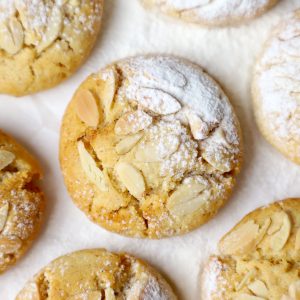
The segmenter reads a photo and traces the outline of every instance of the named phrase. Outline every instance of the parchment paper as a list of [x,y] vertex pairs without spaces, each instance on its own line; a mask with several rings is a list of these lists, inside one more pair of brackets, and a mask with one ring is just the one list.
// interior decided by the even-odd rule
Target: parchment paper
[[[259,52],[272,27],[284,14],[300,5],[300,0],[283,0],[270,12],[258,19],[238,28],[207,29],[150,13],[144,10],[136,0],[106,0],[103,28],[96,47],[91,57],[81,69],[71,78],[54,89],[30,96],[18,99],[8,96],[0,95],[0,128],[17,138],[39,158],[43,165],[45,172],[43,186],[47,196],[47,212],[42,230],[36,242],[22,260],[0,277],[0,300],[12,300],[22,287],[39,269],[58,256],[84,248],[104,247],[114,251],[126,251],[144,259],[156,267],[173,283],[182,299],[193,300],[200,299],[198,277],[203,263],[212,252],[216,251],[216,244],[220,237],[248,212],[262,205],[288,197],[300,196],[300,167],[290,162],[265,142],[254,123],[250,93],[251,74],[255,58]],[[157,241],[130,239],[106,231],[90,222],[85,216],[71,201],[64,186],[58,163],[58,146],[60,122],[63,112],[73,93],[86,76],[113,61],[127,56],[147,53],[168,53],[185,57],[201,65],[223,85],[235,108],[243,129],[245,152],[244,166],[232,198],[214,219],[200,229],[183,236]]]

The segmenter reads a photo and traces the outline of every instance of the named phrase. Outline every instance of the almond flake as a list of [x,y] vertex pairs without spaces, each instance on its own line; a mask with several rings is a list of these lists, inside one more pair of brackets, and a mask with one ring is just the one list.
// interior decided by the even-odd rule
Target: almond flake
[[146,109],[147,109],[159,115],[165,115],[172,114],[177,112],[181,109],[181,105],[174,97],[167,93],[163,91],[158,89],[148,88],[139,88],[137,92],[137,100],[140,105]]
[[256,272],[255,270],[250,270],[244,277],[241,282],[237,285],[236,290],[238,291],[242,289],[248,282],[249,280],[255,276]]
[[47,25],[46,27],[46,31],[42,37],[42,39],[36,48],[38,53],[40,53],[47,48],[58,38],[59,34],[62,29],[63,21],[63,17],[62,12],[60,7],[56,5],[54,5]]
[[194,139],[198,140],[202,140],[207,138],[210,130],[207,124],[196,114],[190,111],[189,110],[186,114],[189,124]]
[[289,216],[285,213],[283,214],[282,225],[279,231],[272,236],[271,239],[270,244],[271,242],[271,248],[275,251],[280,251],[284,247],[287,242],[291,232],[291,222]]
[[4,150],[0,150],[0,171],[2,170],[12,163],[15,159],[15,155],[11,152]]
[[219,246],[220,252],[225,255],[247,254],[251,251],[255,250],[256,242],[259,230],[259,226],[252,220],[239,226],[227,235],[220,241]]
[[293,300],[297,300],[300,299],[300,280],[297,281],[292,283],[289,287],[289,295]]
[[130,164],[125,162],[119,162],[115,167],[116,174],[117,174],[120,180],[124,185],[127,189],[131,195],[138,199],[142,198],[146,188],[145,186],[145,182],[143,176],[140,171]]
[[272,235],[280,230],[282,223],[282,221],[284,217],[284,212],[280,211],[275,213],[271,216],[271,224],[267,232],[269,234],[267,235]]
[[24,41],[24,34],[22,26],[20,22],[14,17],[9,20],[8,23],[0,28],[1,33],[0,38],[0,48],[4,49],[9,54],[13,55],[20,51],[22,48]]
[[79,90],[76,94],[74,99],[76,112],[81,121],[82,121],[89,126],[93,127],[97,127],[97,126],[99,122],[99,113],[97,105],[96,100],[93,95],[89,90]]
[[84,171],[87,176],[100,190],[104,192],[108,192],[109,189],[106,180],[104,173],[99,169],[94,159],[93,158],[86,149],[84,143],[80,140],[77,145],[80,159],[81,165]]
[[266,286],[264,282],[259,280],[257,280],[252,283],[248,285],[249,290],[256,296],[267,298],[268,298],[269,295],[269,291]]
[[123,135],[134,134],[149,127],[152,123],[152,117],[150,116],[146,113],[140,110],[136,110],[138,111],[130,112],[125,114],[116,122],[115,127],[115,134],[119,135]]
[[7,254],[12,254],[16,252],[22,245],[22,241],[18,238],[16,237],[10,238],[2,236],[0,239],[0,253]]
[[271,219],[269,218],[267,218],[264,223],[262,227],[259,231],[258,236],[256,240],[256,245],[258,245],[264,238],[271,224]]
[[143,132],[142,134],[141,132],[134,135],[127,136],[119,142],[116,146],[116,152],[120,155],[122,155],[128,153],[140,140],[143,136]]
[[7,220],[9,208],[9,203],[5,203],[1,208],[0,206],[0,234],[1,232],[4,228]]
[[300,250],[300,228],[298,229],[297,229],[295,241],[295,250]]
[[116,299],[115,294],[113,290],[114,289],[108,288],[106,288],[105,291],[105,300],[114,300]]
[[234,298],[234,300],[265,300],[265,298],[254,296],[248,294],[242,293],[243,294],[236,295]]

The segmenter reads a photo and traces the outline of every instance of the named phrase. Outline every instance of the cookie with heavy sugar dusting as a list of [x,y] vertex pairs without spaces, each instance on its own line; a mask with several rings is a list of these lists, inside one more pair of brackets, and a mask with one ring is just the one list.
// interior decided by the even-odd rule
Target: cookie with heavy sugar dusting
[[256,65],[254,74],[252,90],[255,116],[259,127],[265,138],[277,149],[294,162],[300,164],[300,75],[300,63],[299,59],[300,55],[300,10],[297,11],[287,16],[274,31],[266,44],[263,52]]
[[199,226],[209,220],[227,200],[234,185],[236,175],[239,171],[242,156],[239,124],[227,97],[215,81],[198,66],[179,58],[164,56],[141,56],[123,60],[111,65],[86,79],[76,92],[64,115],[61,132],[60,151],[60,161],[67,188],[75,203],[94,221],[107,229],[127,236],[155,238],[161,238],[185,233]]
[[127,254],[114,254],[102,249],[96,249],[92,250],[84,250],[72,253],[58,258],[44,268],[29,282],[25,286],[15,299],[18,300],[26,300],[30,299],[49,300],[97,300],[102,299],[111,300],[124,299],[137,300],[141,299],[170,300],[176,300],[177,298],[169,285],[161,275],[150,266],[134,257]]
[[19,259],[29,247],[36,236],[41,222],[44,209],[44,197],[38,186],[36,185],[36,181],[41,178],[42,174],[38,163],[33,157],[10,137],[0,131],[0,273],[3,272]]
[[103,6],[103,0],[40,0],[36,1],[30,0],[0,0],[0,93],[22,96],[53,87],[74,73],[87,57],[95,43],[100,28]]
[[227,26],[240,24],[250,19],[252,19],[262,14],[275,5],[279,0],[140,0],[145,7],[156,10],[188,22],[198,23],[199,24],[209,26]]

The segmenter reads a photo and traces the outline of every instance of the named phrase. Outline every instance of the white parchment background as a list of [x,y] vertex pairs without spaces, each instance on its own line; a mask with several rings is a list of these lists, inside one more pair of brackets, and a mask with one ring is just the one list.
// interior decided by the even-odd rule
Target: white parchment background
[[[38,157],[44,166],[45,174],[43,185],[47,198],[47,210],[43,227],[39,237],[25,257],[12,268],[0,277],[0,300],[11,300],[30,277],[51,260],[66,253],[84,248],[104,247],[114,251],[126,251],[145,259],[156,267],[174,284],[181,299],[192,300],[199,299],[198,286],[198,277],[201,266],[209,254],[214,252],[218,239],[244,215],[255,208],[282,198],[300,196],[300,167],[290,162],[265,142],[259,133],[253,120],[250,92],[251,73],[255,59],[271,29],[285,13],[300,5],[300,0],[282,0],[272,11],[245,26],[236,28],[208,30],[147,12],[140,6],[137,0],[105,0],[106,4],[103,28],[96,47],[87,63],[71,78],[54,89],[31,96],[18,99],[8,96],[0,95],[0,128],[16,137]],[[86,76],[113,61],[127,56],[146,53],[169,53],[185,57],[201,65],[223,85],[235,108],[242,125],[245,144],[245,160],[243,170],[232,198],[225,208],[211,221],[201,228],[189,234],[179,237],[157,241],[129,239],[108,232],[93,224],[74,206],[66,192],[58,164],[58,145],[60,121],[66,106],[76,88]]]

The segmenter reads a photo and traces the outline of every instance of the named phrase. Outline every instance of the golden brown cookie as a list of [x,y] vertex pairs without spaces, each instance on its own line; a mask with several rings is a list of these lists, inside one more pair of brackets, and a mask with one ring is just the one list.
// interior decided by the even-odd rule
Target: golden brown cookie
[[268,206],[257,209],[246,216],[228,233],[220,240],[219,247],[220,255],[211,257],[203,273],[203,277],[201,289],[203,299],[210,300],[266,300],[298,300],[300,295],[300,203],[300,199],[288,199],[283,201],[274,203]]
[[88,56],[96,40],[100,27],[103,5],[103,0],[0,0],[0,92],[19,96],[29,94],[55,86],[75,72]]
[[299,59],[300,55],[300,9],[292,14],[289,14],[275,29],[265,46],[264,50],[257,63],[255,68],[252,91],[255,115],[259,128],[266,139],[277,149],[294,162],[300,164],[300,90],[299,86],[300,82],[300,63]]
[[103,299],[108,300],[126,299],[131,300],[147,299],[164,300],[176,300],[177,298],[169,285],[158,272],[143,262],[127,254],[114,254],[102,249],[96,249],[92,250],[84,250],[76,252],[60,257],[41,270],[31,281],[26,284],[24,288],[17,296],[15,300],[27,300],[31,299],[48,300],[99,300]]
[[61,132],[60,153],[60,161],[67,188],[75,203],[95,222],[109,230],[128,236],[138,237],[161,238],[185,233],[208,221],[227,200],[235,182],[235,178],[240,169],[241,153],[240,128],[234,112],[226,96],[217,83],[198,66],[179,58],[164,56],[139,56],[120,61],[87,78],[76,92],[64,115]]
[[236,25],[261,15],[276,4],[279,0],[140,0],[146,8],[157,10],[166,14],[183,20],[187,22],[192,22],[207,26],[225,26]]
[[40,226],[43,210],[44,212],[44,197],[40,190],[36,185],[36,181],[41,178],[42,174],[40,167],[36,160],[25,150],[20,146],[11,138],[0,131],[0,273],[4,271],[11,265],[15,263],[24,253],[28,248],[34,239]]

